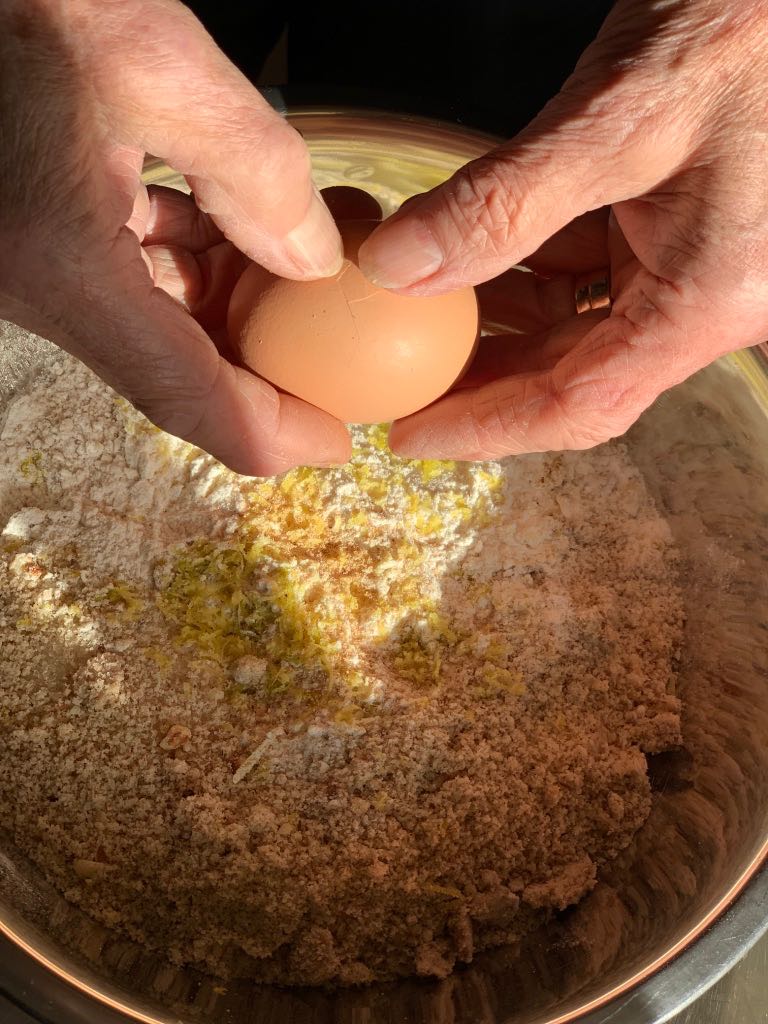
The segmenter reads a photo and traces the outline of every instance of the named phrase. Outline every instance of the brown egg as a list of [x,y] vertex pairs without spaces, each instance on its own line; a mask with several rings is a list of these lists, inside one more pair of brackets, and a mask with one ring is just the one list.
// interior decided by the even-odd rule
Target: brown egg
[[376,225],[376,221],[347,221],[339,224],[347,257],[340,273],[333,278],[310,282],[296,282],[276,277],[255,264],[246,269],[232,295],[227,323],[231,343],[243,364],[284,391],[293,394],[347,422],[370,423],[385,422],[411,414],[439,398],[464,374],[477,345],[479,318],[474,288],[467,288],[447,295],[428,297],[404,297],[373,286],[356,266],[358,248]]

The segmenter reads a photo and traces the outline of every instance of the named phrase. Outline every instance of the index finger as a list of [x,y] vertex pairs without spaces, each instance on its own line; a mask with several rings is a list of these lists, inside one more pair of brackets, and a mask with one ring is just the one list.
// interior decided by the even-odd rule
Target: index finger
[[299,134],[276,112],[219,49],[187,7],[151,0],[143,5],[112,5],[98,27],[98,46],[92,40],[93,82],[97,97],[113,121],[116,114],[125,141],[165,159],[187,178],[200,206],[239,249],[275,273],[295,280],[331,276],[340,270],[343,258],[341,241],[333,219],[312,182],[309,152]]
[[[480,460],[514,454],[589,448],[622,434],[663,391],[675,385],[721,353],[720,325],[708,318],[711,312],[679,301],[679,293],[641,269],[607,318],[596,323],[552,366],[544,360],[529,363],[542,369],[503,377],[481,386],[456,391],[429,407],[393,425],[389,445],[400,455],[415,458]],[[580,328],[580,316],[572,321]]]

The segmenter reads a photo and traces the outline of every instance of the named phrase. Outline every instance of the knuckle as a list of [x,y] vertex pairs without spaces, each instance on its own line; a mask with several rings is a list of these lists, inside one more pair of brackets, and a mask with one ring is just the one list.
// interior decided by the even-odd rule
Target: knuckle
[[[140,378],[118,389],[136,409],[162,431],[193,443],[205,418],[210,399],[216,387],[220,371],[220,361],[214,350],[208,365],[196,367],[195,377],[179,376],[178,361],[174,358],[159,357],[150,362],[146,359],[142,360]],[[151,390],[146,388],[151,381]]]
[[578,450],[596,446],[622,434],[630,427],[654,396],[638,386],[637,375],[633,370],[633,344],[629,337],[618,337],[609,344],[585,355],[578,361],[566,359],[551,375],[551,404],[550,413],[555,425],[555,433],[562,438],[562,448]]
[[557,372],[507,379],[478,390],[473,399],[471,415],[475,433],[475,449],[478,457],[489,458],[521,453],[587,449],[603,443],[624,432],[632,424],[644,407],[621,377],[607,378],[597,370],[582,374],[579,380],[558,379]]
[[299,133],[284,120],[270,114],[269,118],[261,125],[257,141],[261,171],[266,179],[274,180],[276,184],[288,189],[298,180],[309,180],[311,173],[311,161],[308,149]]
[[471,242],[481,255],[496,259],[508,256],[520,226],[521,192],[515,185],[516,177],[515,170],[510,164],[495,157],[487,157],[471,163],[457,174],[448,192],[448,212],[461,245]]
[[226,460],[228,465],[234,470],[249,476],[264,478],[277,477],[293,467],[295,461],[278,455],[254,452],[245,457],[235,460]]
[[585,450],[601,444],[620,434],[626,427],[619,426],[609,410],[586,407],[578,396],[573,391],[568,393],[553,393],[550,414],[552,421],[552,433],[555,440],[553,447],[564,450]]
[[161,431],[182,439],[191,441],[200,425],[203,415],[201,403],[193,396],[186,398],[178,396],[171,402],[159,400],[157,396],[145,394],[131,396],[130,394],[126,396],[133,407]]
[[502,380],[477,391],[472,400],[472,420],[476,427],[477,449],[485,458],[536,450],[531,448],[532,439],[530,425],[543,398],[541,381],[538,377],[529,379]]
[[[233,170],[232,178],[238,183],[232,186],[240,197],[242,204],[253,211],[276,231],[292,228],[305,214],[311,200],[311,161],[309,153],[300,135],[286,122],[271,113],[265,116],[264,112],[245,108],[238,112],[229,111],[226,130],[217,137],[221,138],[220,152],[226,152],[226,161]],[[207,170],[209,166],[201,159],[198,163]],[[282,224],[289,214],[291,223]]]

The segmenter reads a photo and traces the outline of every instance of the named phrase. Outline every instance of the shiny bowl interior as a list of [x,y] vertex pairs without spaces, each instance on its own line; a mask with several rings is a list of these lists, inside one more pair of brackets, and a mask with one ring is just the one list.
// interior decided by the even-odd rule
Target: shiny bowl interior
[[[655,798],[650,819],[621,858],[602,871],[599,885],[585,901],[527,938],[520,946],[485,955],[444,982],[414,981],[340,992],[281,990],[239,982],[227,986],[197,972],[175,968],[84,917],[50,889],[0,832],[0,930],[10,942],[0,949],[0,988],[17,995],[21,985],[46,990],[48,1019],[59,1023],[141,1021],[151,1024],[235,1024],[243,1021],[370,1024],[550,1024],[575,1020],[656,1023],[681,1006],[760,931],[761,900],[768,903],[766,871],[758,877],[768,854],[768,454],[768,355],[760,348],[724,359],[659,399],[626,437],[652,494],[668,517],[681,553],[688,620],[679,691],[685,700],[683,750],[650,759]],[[313,110],[291,115],[311,149],[318,186],[357,183],[375,194],[387,214],[410,195],[434,187],[467,160],[486,151],[494,141],[464,129],[378,114]],[[47,346],[13,328],[0,326],[0,422],[9,397],[45,362]],[[146,180],[181,185],[180,178],[158,161],[147,166]],[[719,950],[726,932],[707,929],[720,918],[729,921],[728,950]]]

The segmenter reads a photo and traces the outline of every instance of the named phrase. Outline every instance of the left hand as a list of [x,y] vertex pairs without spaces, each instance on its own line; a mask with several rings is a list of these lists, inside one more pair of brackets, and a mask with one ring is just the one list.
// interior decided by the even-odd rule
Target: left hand
[[[272,271],[295,280],[312,280],[337,274],[343,263],[342,241],[328,209],[312,185],[310,153],[300,137],[221,52],[181,0],[1,0],[0,19],[0,317],[44,337],[80,359],[156,425],[211,453],[232,469],[247,475],[274,475],[299,464],[334,465],[349,459],[350,434],[336,418],[271,386],[217,351],[217,329],[223,322],[223,302],[241,261],[233,245]],[[140,179],[144,153],[151,152],[184,175],[198,202],[157,191],[151,200]],[[165,291],[186,300],[186,306],[171,300]]]
[[[480,293],[485,317],[525,332],[483,342],[469,376],[449,396],[393,426],[389,443],[406,456],[478,459],[534,451],[587,448],[623,433],[659,394],[721,355],[768,337],[768,12],[764,0],[673,0],[664,4],[620,0],[562,90],[518,137],[462,169],[442,186],[408,204],[373,234],[361,249],[361,267],[374,282],[405,294],[435,294],[497,278]],[[575,315],[573,274],[611,270],[613,304],[610,311]],[[505,272],[522,262],[536,273]]]

